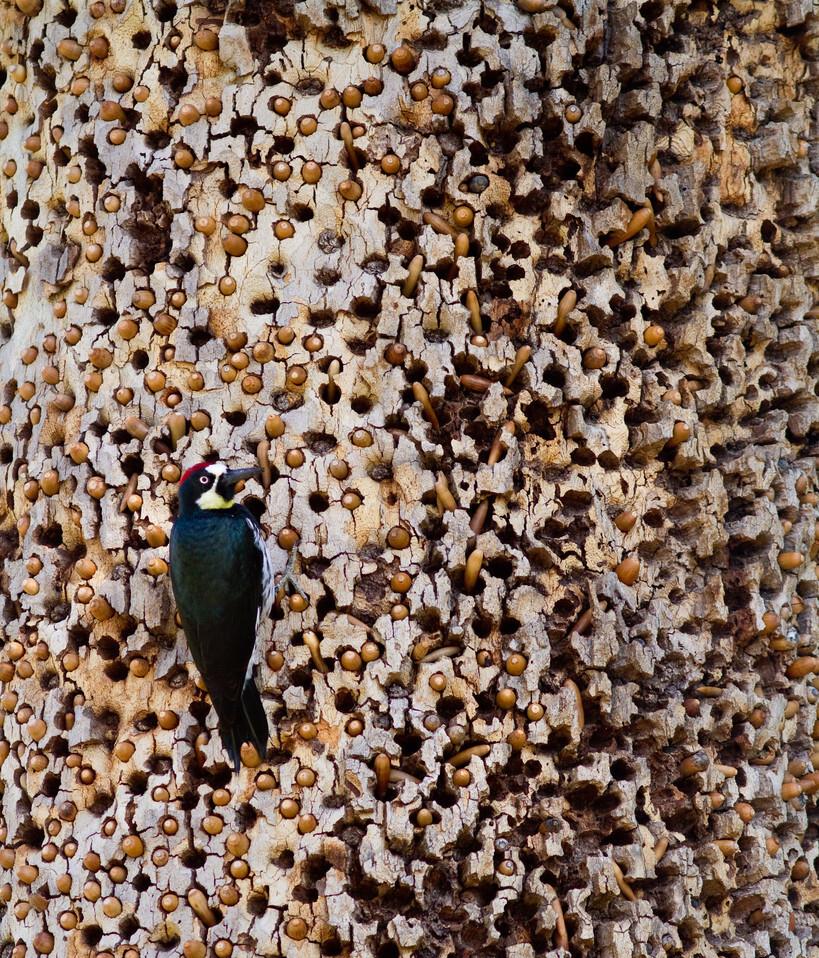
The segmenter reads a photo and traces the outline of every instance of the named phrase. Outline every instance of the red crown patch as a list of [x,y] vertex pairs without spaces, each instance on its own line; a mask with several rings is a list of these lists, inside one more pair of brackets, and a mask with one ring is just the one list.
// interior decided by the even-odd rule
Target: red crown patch
[[188,478],[192,475],[207,468],[212,463],[205,462],[201,462],[187,469],[183,474],[179,482],[180,486],[185,483]]

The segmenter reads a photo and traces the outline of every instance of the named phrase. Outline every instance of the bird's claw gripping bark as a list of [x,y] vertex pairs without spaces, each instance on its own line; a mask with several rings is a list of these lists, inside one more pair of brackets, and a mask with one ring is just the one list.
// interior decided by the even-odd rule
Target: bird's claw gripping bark
[[276,602],[280,601],[289,585],[291,591],[298,593],[306,602],[308,598],[300,586],[294,573],[295,566],[298,555],[295,547],[291,551],[285,568],[277,582],[276,591]]

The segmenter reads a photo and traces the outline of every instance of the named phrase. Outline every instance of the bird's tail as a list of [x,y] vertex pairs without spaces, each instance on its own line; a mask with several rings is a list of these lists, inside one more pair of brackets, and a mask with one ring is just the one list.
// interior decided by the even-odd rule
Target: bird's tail
[[232,725],[220,724],[220,729],[224,746],[229,755],[236,773],[240,770],[240,753],[241,745],[246,742],[253,744],[262,758],[266,755],[269,729],[266,715],[258,689],[253,679],[249,678],[245,682],[242,693],[240,711]]

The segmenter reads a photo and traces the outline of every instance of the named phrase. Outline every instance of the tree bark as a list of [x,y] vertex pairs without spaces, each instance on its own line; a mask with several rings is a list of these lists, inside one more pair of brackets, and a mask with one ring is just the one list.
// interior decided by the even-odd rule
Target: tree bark
[[[819,791],[817,607],[818,283],[816,107],[819,21],[809,0],[645,0],[212,0],[208,2],[3,0],[0,12],[0,334],[0,554],[3,957],[407,956],[790,956],[818,954],[815,794]],[[257,679],[273,730],[267,755],[245,748],[242,774],[232,777],[202,683],[175,622],[166,549],[181,470],[212,457],[264,469],[242,495],[266,525],[271,551],[297,549],[306,606],[291,595],[264,628]]]

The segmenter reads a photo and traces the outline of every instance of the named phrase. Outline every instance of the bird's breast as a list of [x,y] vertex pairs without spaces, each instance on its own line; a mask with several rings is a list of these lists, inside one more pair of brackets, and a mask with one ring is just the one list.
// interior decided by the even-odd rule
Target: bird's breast
[[200,609],[223,608],[226,602],[242,597],[244,592],[255,593],[259,588],[260,558],[245,517],[220,516],[178,520],[172,529],[170,554],[172,584],[177,602],[185,615],[186,607],[195,603]]

